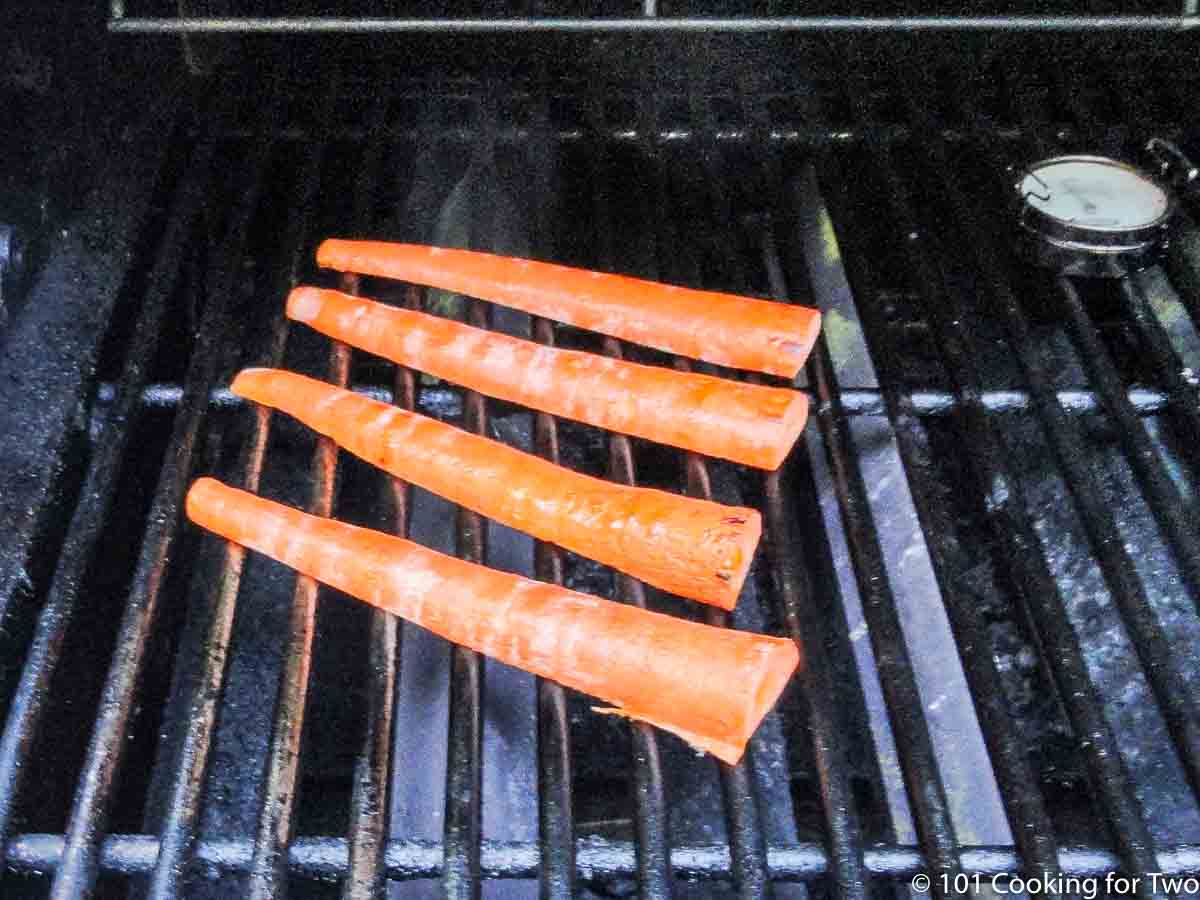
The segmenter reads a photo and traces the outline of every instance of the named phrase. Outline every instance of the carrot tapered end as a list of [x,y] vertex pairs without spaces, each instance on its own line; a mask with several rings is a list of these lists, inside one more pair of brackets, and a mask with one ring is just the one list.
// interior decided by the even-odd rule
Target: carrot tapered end
[[805,308],[806,316],[792,339],[781,344],[780,348],[786,360],[778,372],[773,373],[789,378],[794,378],[810,356],[821,330],[822,316],[818,310]]
[[695,598],[728,611],[734,610],[754,558],[762,533],[761,515],[755,510],[747,508],[731,508],[739,521],[730,523],[731,548],[725,560],[726,565],[715,574],[717,584],[712,592]]
[[340,268],[339,260],[344,247],[348,242],[341,239],[331,238],[323,241],[319,246],[316,253],[316,260],[319,267],[324,268]]
[[301,286],[292,290],[287,301],[287,314],[289,318],[302,322],[311,322],[318,317],[324,304],[323,293],[321,289],[308,286]]
[[194,481],[187,494],[185,501],[185,512],[189,520],[211,530],[215,515],[224,504],[224,497],[229,489],[216,479],[209,477],[201,477]]
[[768,471],[774,471],[785,461],[806,425],[809,411],[809,401],[807,395],[799,391],[794,391],[778,422],[779,438],[773,441],[765,452],[763,461],[753,464]]
[[668,713],[649,714],[626,708],[604,707],[591,707],[596,713],[616,715],[644,722],[677,735],[696,748],[711,754],[726,764],[736,765],[744,754],[747,743],[765,716],[774,706],[783,690],[802,661],[796,645],[792,640],[762,637],[759,641],[759,662],[747,675],[744,689],[745,705],[736,724],[719,734],[707,734],[699,733],[671,720]]
[[242,370],[235,376],[229,388],[233,394],[240,397],[261,402],[260,398],[263,394],[263,389],[271,377],[279,373],[277,369],[251,367]]

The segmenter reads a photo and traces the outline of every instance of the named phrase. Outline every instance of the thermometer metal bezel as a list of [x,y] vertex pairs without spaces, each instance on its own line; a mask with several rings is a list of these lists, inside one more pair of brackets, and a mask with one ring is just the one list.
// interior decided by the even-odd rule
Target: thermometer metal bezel
[[[1094,155],[1064,155],[1043,160],[1022,170],[1020,179],[1014,185],[1021,201],[1020,223],[1023,228],[1045,241],[1063,250],[1109,256],[1115,254],[1145,250],[1161,242],[1177,207],[1177,198],[1167,186],[1141,168],[1107,157]],[[1111,227],[1087,225],[1061,218],[1038,208],[1029,202],[1030,193],[1025,186],[1026,181],[1049,167],[1071,162],[1091,164],[1119,169],[1145,182],[1148,188],[1161,192],[1166,202],[1166,210],[1152,221],[1131,227]]]

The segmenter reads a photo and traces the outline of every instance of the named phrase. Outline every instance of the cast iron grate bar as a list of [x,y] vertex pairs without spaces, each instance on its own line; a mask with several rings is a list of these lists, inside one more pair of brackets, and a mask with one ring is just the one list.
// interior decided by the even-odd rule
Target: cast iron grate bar
[[[348,864],[347,839],[328,835],[295,838],[288,846],[288,868],[294,876],[319,882],[345,877]],[[634,842],[582,839],[576,843],[577,876],[587,880],[629,878],[637,871],[637,850]],[[153,867],[160,843],[154,835],[117,833],[106,836],[100,846],[98,866],[105,873],[127,876],[148,873]],[[507,842],[483,841],[480,867],[484,878],[510,880],[536,879],[539,866],[539,845],[532,841]],[[774,881],[811,881],[831,874],[826,848],[817,843],[787,843],[768,847],[768,862]],[[393,840],[386,847],[387,877],[398,881],[437,878],[443,870],[443,847],[437,842]],[[61,834],[21,833],[11,839],[8,865],[12,872],[35,875],[54,870],[62,860],[64,840]],[[918,847],[891,845],[873,845],[863,851],[864,871],[881,881],[900,882],[931,869]],[[725,845],[677,845],[672,852],[673,870],[679,878],[697,881],[728,880],[731,862]],[[1104,878],[1107,873],[1124,871],[1122,860],[1108,847],[1088,845],[1061,848],[1058,862],[1063,875]],[[195,855],[198,863],[214,871],[245,874],[252,866],[253,842],[236,840],[198,841]],[[1012,847],[965,847],[960,857],[963,872],[988,879],[995,874],[1022,872],[1024,862]],[[1157,847],[1155,872],[1164,877],[1200,877],[1200,844],[1179,844]]]
[[[456,643],[451,649],[447,778],[444,834],[445,862],[443,884],[445,897],[474,900],[480,896],[482,824],[481,807],[482,781],[482,690],[483,666],[479,653]],[[477,513],[459,506],[456,555],[470,562],[486,565],[486,521]],[[488,412],[485,398],[478,391],[464,391],[463,429],[484,436],[488,433]],[[482,329],[488,329],[490,319],[488,305],[472,300],[467,303],[469,324]]]
[[36,626],[0,739],[0,867],[5,857],[4,847],[16,798],[31,762],[28,757],[48,700],[49,685],[60,659],[63,643],[80,602],[81,588],[112,506],[119,473],[141,409],[140,398],[157,346],[173,289],[181,275],[181,262],[188,233],[204,198],[203,184],[209,177],[214,144],[206,140],[193,150],[185,179],[174,195],[166,229],[152,270],[121,375],[115,387],[115,402],[91,460],[49,592]]
[[1121,378],[1072,281],[1064,276],[1057,279],[1065,321],[1106,413],[1115,422],[1128,459],[1139,481],[1154,514],[1170,543],[1180,570],[1195,601],[1200,605],[1200,524],[1178,491],[1138,416],[1138,411],[1127,395]]
[[[287,849],[291,836],[304,716],[308,687],[319,584],[309,576],[297,574],[289,616],[283,667],[278,693],[254,847],[253,860],[247,884],[247,895],[254,900],[269,900],[283,895],[287,879]],[[332,512],[337,472],[337,446],[331,439],[320,435],[311,462],[311,492],[306,511],[317,516],[328,517]],[[329,382],[342,387],[348,382],[349,350],[340,342],[331,342],[328,363]]]
[[[538,736],[539,845],[540,849],[539,884],[541,900],[570,900],[575,896],[576,836],[572,782],[571,737],[566,690],[554,681],[538,677],[536,681]],[[534,541],[534,578],[561,586],[565,576],[563,551],[552,543]],[[533,451],[555,464],[560,464],[558,424],[555,417],[546,413],[534,412]],[[545,158],[555,137],[550,126],[548,79],[544,69],[539,69],[538,80],[542,88],[536,108],[533,134],[541,143],[538,148]],[[554,227],[551,211],[552,196],[544,181],[535,205],[535,230],[542,250],[552,256]],[[555,342],[553,321],[531,316],[531,338],[541,344],[553,346]]]
[[[215,575],[207,584],[202,604],[213,611],[204,638],[204,665],[188,704],[187,724],[160,834],[161,847],[149,882],[148,900],[167,900],[176,896],[194,861],[195,840],[217,716],[226,675],[228,655],[246,551],[241,545],[208,535],[204,540],[220,542],[220,552]],[[307,244],[317,186],[327,144],[319,141],[310,146],[307,159],[301,169],[301,192],[284,225],[282,244],[288,250],[288,264],[282,267],[275,296],[282,296],[298,282],[303,249]],[[247,406],[244,414],[251,422],[238,462],[238,485],[247,492],[258,493],[273,410],[266,406]],[[282,361],[289,327],[281,304],[272,327],[269,344],[260,361],[263,366],[276,367]]]
[[[824,627],[809,596],[811,590],[806,571],[795,554],[799,545],[787,511],[781,471],[766,474],[764,490],[769,551],[788,627],[797,642],[803,642],[805,664],[800,673],[808,706],[818,768],[829,837],[828,855],[836,867],[837,889],[844,896],[865,896],[867,868],[864,862],[861,828],[842,761],[846,756],[840,720],[830,702],[835,692],[829,676],[831,663],[820,636]],[[983,720],[985,737],[994,733],[1006,755],[1029,768],[1006,718],[994,718],[1001,703],[993,668],[988,665],[990,694],[982,709],[978,693],[975,702]],[[773,297],[778,300],[787,300],[789,293],[770,222],[763,231],[763,256]],[[1027,772],[1022,779],[1014,778],[1002,782],[1006,786],[1031,782],[1032,774]],[[968,677],[975,677],[977,669],[963,656]],[[1002,779],[1009,769],[993,760]],[[966,850],[959,856],[965,871]],[[1022,802],[1029,802],[1030,794],[1025,793]],[[1032,821],[1032,815],[1019,821]],[[1026,854],[1036,860],[1040,855]]]
[[[570,737],[566,695],[562,686],[550,680],[538,678],[539,766],[539,830],[541,897],[562,900],[574,897],[575,861],[575,832],[572,795]],[[559,585],[564,584],[563,552],[555,545],[539,541],[535,545],[535,576],[539,580]],[[559,463],[557,420],[544,412],[535,415],[535,451],[555,464]],[[554,346],[553,324],[546,319],[536,318],[533,322],[533,336],[539,343]]]
[[[809,565],[795,528],[784,485],[786,464],[763,478],[765,556],[769,561],[782,621],[801,650],[802,664],[797,672],[820,793],[833,896],[841,900],[857,900],[866,896],[869,888],[864,860],[862,824],[850,780],[845,718],[836,705],[832,661],[826,645],[827,627],[814,600]],[[770,206],[758,234],[761,240],[762,262],[770,295],[779,302],[792,302],[780,259],[773,226],[774,209]],[[770,197],[783,198],[784,165],[777,146],[756,144],[760,148],[756,162],[763,172]],[[741,106],[760,134],[770,128],[770,115],[759,91],[741,91]],[[814,439],[808,433],[803,439],[806,445]]]
[[[642,897],[662,898],[671,896],[673,879],[669,824],[658,738],[652,727],[641,721],[630,721],[634,766],[633,781],[638,884]],[[611,271],[614,261],[612,220],[602,178],[603,151],[599,145],[592,143],[589,161],[593,187],[591,198],[601,267]],[[635,485],[635,471],[629,439],[623,434],[609,433],[609,478],[620,483]],[[644,609],[646,605],[644,586],[639,581],[623,573],[615,572],[617,596],[619,600]],[[593,127],[603,126],[603,103],[594,89],[588,96],[588,111]],[[615,358],[622,356],[619,342],[605,337],[602,352]]]
[[[869,501],[864,474],[842,405],[825,335],[820,336],[808,364],[809,377],[818,401],[816,416],[822,434],[861,599],[888,716],[895,737],[901,771],[916,830],[931,865],[932,890],[936,897],[948,895],[946,887],[960,871],[959,847],[924,710]],[[861,93],[850,97],[856,105],[862,101]]]
[[1184,365],[1175,351],[1165,330],[1154,313],[1136,275],[1120,279],[1120,290],[1143,351],[1160,378],[1170,401],[1169,414],[1175,421],[1183,439],[1181,443],[1193,466],[1200,468],[1200,392],[1197,375]]
[[827,347],[821,338],[809,363],[810,375],[819,399],[817,413],[831,470],[838,486],[838,499],[880,675],[911,806],[930,867],[934,896],[946,896],[942,886],[951,882],[960,870],[957,844],[927,727],[919,711],[923,709],[906,649],[877,534],[868,505],[866,485],[840,404]]
[[[946,142],[959,143],[985,139],[1009,143],[1027,140],[1028,134],[1020,125],[998,125],[991,130],[962,127],[940,127],[931,135],[905,124],[855,123],[835,127],[796,122],[770,126],[760,131],[752,126],[733,123],[710,129],[691,127],[663,127],[648,136],[635,126],[610,126],[597,135],[590,128],[562,127],[554,132],[556,139],[566,145],[593,141],[598,138],[615,145],[638,144],[649,139],[668,146],[710,140],[721,146],[752,146],[761,143],[791,147],[819,148],[854,145],[867,141],[901,143],[938,137]],[[337,124],[325,130],[291,124],[272,131],[272,138],[282,142],[307,142],[315,139],[360,141],[379,136],[374,130],[355,124]],[[455,125],[439,130],[439,140],[449,143],[475,145],[481,138],[479,131],[468,125]],[[427,131],[423,126],[398,124],[386,126],[381,136],[391,141],[418,142]],[[264,127],[234,123],[216,133],[222,139],[245,140],[257,137]],[[500,144],[517,145],[531,139],[530,129],[519,126],[507,126],[497,130],[497,140]],[[1071,121],[1044,122],[1038,130],[1065,140],[1077,139],[1077,129]],[[1131,140],[1144,132],[1127,125],[1115,124],[1109,129],[1118,139]],[[1184,131],[1172,125],[1156,128],[1156,134],[1169,139],[1179,139]]]
[[[292,836],[302,737],[308,693],[320,583],[307,575],[297,574],[289,613],[280,678],[258,814],[252,864],[246,887],[250,900],[269,900],[285,895],[287,887],[287,848]],[[318,435],[310,464],[310,495],[306,512],[323,518],[332,515],[337,483],[338,447],[332,439]],[[340,387],[348,386],[351,354],[346,345],[335,341],[331,342],[327,362],[329,381]],[[372,173],[363,169],[355,186],[355,210],[364,210]],[[328,87],[323,113],[330,115],[339,87],[337,74]],[[343,288],[355,288],[354,282],[343,282]]]
[[[1077,639],[1066,616],[1059,590],[1038,548],[1038,540],[1026,513],[1021,488],[1001,461],[1006,456],[985,412],[973,399],[981,386],[969,351],[956,329],[947,327],[937,303],[930,303],[928,311],[947,369],[961,395],[959,417],[973,470],[977,475],[1002,555],[1027,610],[1032,632],[1039,636],[1044,655],[1049,661],[1065,707],[1087,755],[1094,785],[1106,806],[1116,841],[1129,870],[1144,873],[1153,871],[1153,846],[1112,734],[1102,714],[1099,698],[1091,684]],[[1141,888],[1149,893],[1149,879],[1143,878]],[[862,253],[850,255],[850,260],[860,261]]]
[[[954,394],[936,387],[906,389],[903,394],[919,417],[944,417],[954,414],[958,400]],[[848,416],[886,416],[886,406],[882,391],[877,388],[847,387],[843,389],[843,409]],[[1126,388],[1118,386],[1118,391],[1135,417],[1154,416],[1166,410],[1169,402],[1166,394],[1154,388],[1141,386]],[[1014,413],[1028,411],[1034,404],[1029,392],[1023,389],[998,389],[982,391],[978,401],[988,410],[995,413]],[[1089,415],[1106,409],[1104,395],[1086,388],[1057,390],[1053,395],[1066,414],[1073,415]],[[169,408],[178,404],[183,388],[177,384],[158,382],[143,387],[139,400],[140,405],[153,409]],[[221,409],[241,409],[249,404],[223,387],[212,390],[209,399],[210,406]],[[374,384],[354,383],[350,389],[390,403],[395,395],[391,386]],[[96,394],[100,405],[111,403],[117,394],[112,382],[101,382]],[[437,396],[437,389],[421,389],[421,399]]]
[[[1135,567],[1092,471],[1083,462],[1083,449],[1078,434],[1069,427],[1056,404],[1045,397],[1034,406],[1058,459],[1098,563],[1120,612],[1193,786],[1200,785],[1200,715],[1177,665],[1169,642],[1153,610]],[[951,290],[922,247],[917,247],[911,255],[926,297],[924,307],[937,320],[936,331],[954,330],[957,341],[969,350],[969,339],[961,323],[968,320],[956,293]],[[1034,360],[1029,332],[1019,311],[1011,309],[1005,319],[1013,331],[1011,346],[1036,399],[1049,381],[1044,368]],[[902,184],[885,149],[878,158],[902,232],[920,233],[924,231],[911,209],[912,188]],[[958,384],[982,384],[982,378],[967,353],[968,367],[953,374]]]
[[182,501],[190,475],[193,453],[207,407],[206,398],[216,378],[225,335],[231,323],[230,308],[236,285],[236,272],[247,241],[250,222],[262,187],[267,151],[266,144],[258,144],[247,167],[249,182],[240,193],[227,238],[217,250],[216,274],[190,362],[185,387],[147,521],[140,556],[100,702],[99,710],[72,806],[62,859],[57,869],[50,895],[55,900],[85,897],[91,893],[97,873],[100,840],[106,824],[129,721],[136,696],[138,678],[166,574],[171,548],[178,533]]
[[[765,844],[751,769],[754,742],[750,741],[742,760],[735,767],[717,762],[721,782],[734,880],[739,895],[750,900],[770,895],[771,891],[767,869]],[[652,182],[650,191],[655,232],[646,231],[647,255],[651,268],[643,274],[651,278],[659,278],[657,257],[659,249],[676,245],[666,230],[667,193],[665,165],[662,155],[653,143],[647,142],[644,148]],[[684,452],[685,489],[689,495],[712,501],[711,481],[706,460],[697,453]],[[639,117],[642,133],[652,135],[658,132],[656,97],[648,92],[639,95]],[[724,628],[730,627],[730,617],[726,612],[706,605],[703,612],[706,624]],[[692,109],[698,121],[707,121],[709,117],[699,100],[699,94],[691,92]],[[682,371],[692,371],[690,363],[682,357],[672,356],[672,366]],[[673,283],[687,283],[675,277],[678,273],[671,272],[667,278]],[[715,163],[715,152],[705,152],[705,159]],[[719,178],[712,178],[713,186],[719,185]]]
[[[1032,872],[1051,877],[1058,873],[1057,846],[1039,788],[1015,723],[1007,711],[986,625],[971,593],[953,584],[943,593],[955,632],[957,648],[969,680],[991,759],[999,781],[1014,840]],[[890,419],[910,481],[922,475],[929,454],[917,435],[921,427],[911,409],[911,399],[886,376],[883,381]],[[930,550],[940,575],[965,571],[970,566],[949,561],[960,554],[953,523],[930,502],[931,488],[912,491],[925,534],[930,537]],[[858,305],[864,320],[880,338],[875,350],[886,372],[900,372],[899,355],[885,323],[878,322],[877,283],[863,253],[857,253],[850,268],[860,296],[866,301]],[[836,196],[845,203],[841,191]],[[900,231],[911,230],[902,224]]]
[[[398,618],[382,610],[372,609],[369,614],[367,711],[361,748],[355,762],[350,808],[349,841],[349,870],[342,889],[343,900],[364,900],[384,897],[386,885],[382,853],[388,836],[390,767],[392,744],[392,725],[399,668],[400,635]],[[371,222],[372,180],[381,174],[384,142],[381,135],[367,143],[360,165],[360,182],[355,191],[354,222],[364,224]],[[392,495],[392,533],[406,538],[411,494],[408,483],[380,472],[381,487]],[[395,404],[412,411],[416,402],[416,378],[410,370],[396,365],[393,379]],[[386,121],[388,93],[380,90],[375,95],[371,121],[380,126]],[[349,293],[358,294],[359,279],[353,275],[343,278],[344,289]],[[406,294],[409,306],[416,306],[420,295],[413,289]]]
[[[630,726],[633,746],[637,860],[639,888],[642,896],[653,898],[671,897],[672,893],[672,857],[669,833],[669,814],[667,808],[662,767],[657,735],[651,725],[639,721],[631,721]],[[609,438],[609,477],[616,482],[631,485],[637,484],[630,440],[626,435],[613,432]],[[641,582],[623,573],[616,572],[617,592],[620,601],[646,609],[645,589]],[[618,359],[622,358],[620,342],[605,337],[603,344],[605,355]]]

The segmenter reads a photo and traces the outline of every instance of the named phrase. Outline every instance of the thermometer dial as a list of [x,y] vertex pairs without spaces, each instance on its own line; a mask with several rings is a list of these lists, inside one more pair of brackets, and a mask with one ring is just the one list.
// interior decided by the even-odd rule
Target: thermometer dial
[[1118,160],[1097,156],[1066,156],[1044,160],[1024,170],[1014,186],[1021,204],[1020,225],[1029,233],[1036,261],[1069,274],[1112,275],[1151,264],[1166,240],[1167,229],[1175,209],[1175,200],[1171,192],[1148,173]]
[[1077,227],[1107,231],[1129,231],[1157,225],[1170,213],[1170,197],[1165,189],[1135,169],[1115,161],[1096,157],[1078,157],[1048,161],[1030,170],[1020,182],[1020,190],[1029,206],[1046,216]]

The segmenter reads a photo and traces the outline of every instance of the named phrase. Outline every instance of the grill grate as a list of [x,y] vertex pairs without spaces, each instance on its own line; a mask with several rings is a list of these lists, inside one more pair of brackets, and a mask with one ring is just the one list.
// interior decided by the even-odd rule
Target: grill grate
[[[130,297],[131,337],[100,370],[91,453],[49,584],[0,597],[0,610],[33,633],[2,696],[8,714],[0,746],[0,835],[13,895],[125,894],[128,875],[139,895],[220,894],[384,896],[389,878],[470,898],[495,878],[554,897],[621,889],[631,877],[647,897],[689,892],[685,879],[712,881],[738,896],[874,896],[918,871],[938,875],[1200,873],[1199,724],[1193,702],[1200,567],[1193,484],[1197,423],[1194,257],[1176,251],[1170,270],[1107,286],[1031,273],[1009,254],[1009,224],[994,213],[1008,157],[1094,143],[1119,147],[1173,116],[1163,103],[1144,121],[1117,101],[1115,129],[1065,82],[1047,89],[986,57],[976,71],[1005,73],[988,107],[1016,113],[996,119],[962,83],[946,91],[917,57],[900,86],[876,86],[827,46],[825,89],[790,96],[801,123],[778,121],[778,92],[689,90],[636,93],[627,122],[611,121],[616,86],[599,79],[562,103],[537,85],[524,87],[525,119],[494,111],[476,83],[398,90],[401,99],[479,104],[478,122],[395,122],[396,97],[378,90],[357,104],[353,129],[335,121],[364,85],[349,72],[333,84],[267,78],[241,109],[197,112],[183,165],[140,297]],[[739,767],[720,767],[645,726],[601,721],[555,684],[538,682],[516,717],[536,734],[537,801],[527,808],[537,839],[496,840],[487,818],[489,768],[508,759],[491,731],[490,666],[465,649],[447,655],[446,702],[444,808],[436,841],[398,831],[396,784],[417,778],[399,744],[412,630],[380,612],[341,611],[344,601],[206,537],[204,553],[187,552],[178,506],[192,475],[211,468],[236,484],[417,537],[421,493],[370,471],[216,387],[236,366],[285,362],[492,435],[527,419],[526,448],[573,465],[599,463],[613,480],[671,485],[702,497],[736,492],[763,508],[767,535],[747,606],[800,644],[807,667]],[[557,180],[530,178],[534,254],[799,302],[827,301],[826,273],[844,269],[862,325],[833,317],[806,374],[816,420],[785,470],[765,476],[584,429],[435,385],[289,329],[279,302],[289,285],[314,278],[309,250],[321,234],[394,230],[399,199],[422,140],[456,153],[481,134],[538,165],[558,160]],[[928,697],[927,669],[873,477],[880,458],[867,433],[894,445],[894,476],[905,482],[944,607],[989,770],[977,773],[984,808],[990,783],[1012,841],[978,841],[989,820],[954,792],[954,763]],[[86,579],[119,538],[106,533],[141,422],[168,435],[120,622],[95,622]],[[89,737],[73,800],[62,810],[36,809],[37,735],[57,716],[74,716]],[[77,669],[67,636],[93,627],[115,635],[98,710],[71,710],[62,691]],[[530,546],[537,577],[570,584],[595,576],[625,602],[686,611],[624,576],[592,572],[556,547]],[[146,711],[146,666],[177,639],[181,658],[161,709]],[[643,359],[641,350],[532,321],[533,338]],[[456,510],[458,554],[490,561],[488,522]],[[203,307],[188,333],[186,375],[162,335],[189,298]],[[1009,632],[1026,636],[1032,663],[1018,676],[997,644]],[[845,359],[861,344],[879,384],[847,381]],[[354,731],[333,735],[321,721],[342,693]],[[1045,706],[1013,699],[1021,679],[1054,695]],[[339,641],[358,660],[333,671],[320,652]],[[1144,89],[1189,96],[1169,70]],[[583,808],[618,810],[616,824],[584,822]],[[285,629],[263,660],[250,664],[274,623]],[[385,284],[346,278],[341,287],[375,296]],[[1057,536],[1046,490],[1073,525]],[[878,109],[899,103],[898,123],[879,125]],[[803,220],[826,228],[815,243],[796,227]],[[139,764],[155,771],[148,787],[127,774]],[[487,325],[492,311],[472,303],[471,321]],[[1127,734],[1131,720],[1149,729],[1142,743]],[[203,227],[220,237],[193,253]],[[862,125],[840,132],[840,108]],[[1127,695],[1112,672],[1134,672]],[[186,622],[160,612],[187,604]],[[409,288],[396,302],[429,302]],[[862,602],[861,636],[849,611]],[[1056,750],[1053,729],[1074,736]]]

